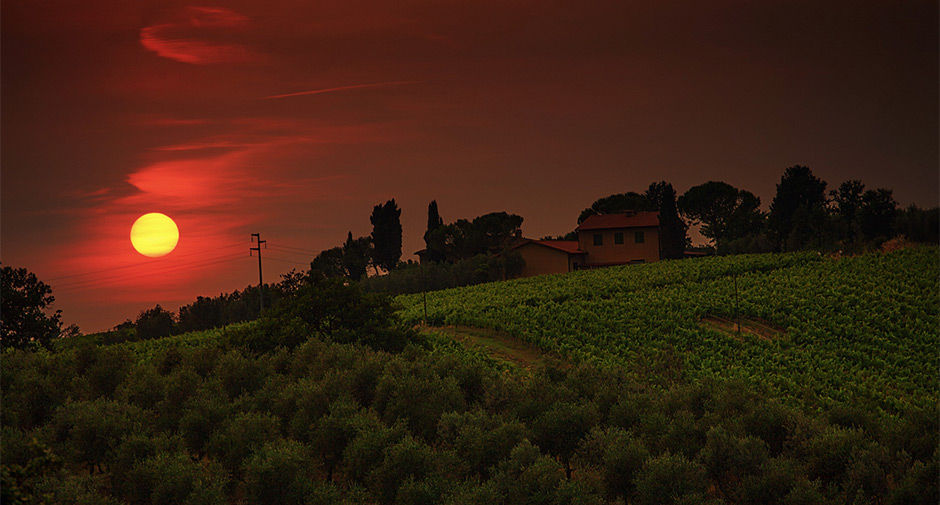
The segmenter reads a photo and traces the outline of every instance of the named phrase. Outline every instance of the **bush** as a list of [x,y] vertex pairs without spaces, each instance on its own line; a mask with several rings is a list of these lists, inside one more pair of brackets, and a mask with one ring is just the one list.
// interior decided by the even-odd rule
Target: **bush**
[[564,478],[560,464],[551,458],[540,453],[538,449],[527,440],[523,441],[513,449],[508,459],[499,463],[496,468],[492,480],[497,491],[503,498],[502,503],[552,504],[556,502],[556,493]]
[[269,371],[262,360],[246,357],[237,351],[230,351],[219,359],[217,363],[216,374],[221,382],[224,391],[230,399],[234,399],[245,393],[251,393],[258,389],[263,383],[265,378]]
[[635,479],[649,457],[649,452],[643,442],[621,428],[611,427],[603,429],[596,426],[585,440],[579,450],[579,455],[586,464],[590,464],[601,468],[604,487],[608,498],[613,499],[620,497],[625,501],[633,499],[635,492]]
[[[405,436],[402,440],[388,447],[384,452],[384,459],[368,476],[369,487],[381,503],[393,503],[403,483],[407,480],[412,480],[410,492],[413,494],[412,499],[416,499],[422,492],[415,486],[414,481],[421,481],[435,470],[435,455],[433,449],[409,436]],[[430,491],[425,488],[424,493]]]
[[144,412],[139,408],[112,400],[99,399],[91,401],[81,401],[68,403],[60,408],[56,413],[53,420],[53,430],[57,441],[61,443],[70,460],[80,462],[87,466],[89,470],[101,469],[112,459],[114,450],[125,435],[142,430],[144,426]]
[[280,439],[278,419],[268,414],[250,412],[237,414],[227,425],[213,433],[207,445],[207,453],[212,457],[222,463],[225,468],[234,475],[241,475],[244,460],[267,443]]
[[308,494],[314,493],[311,470],[313,466],[309,456],[309,449],[302,443],[287,439],[279,439],[265,444],[253,455],[245,463],[245,485],[248,501],[252,503],[280,504],[291,505],[304,503]]
[[374,407],[388,425],[400,419],[406,422],[411,432],[427,441],[435,440],[438,424],[441,416],[444,412],[463,411],[465,407],[463,395],[455,379],[449,376],[441,377],[426,363],[406,363],[398,361],[390,363],[381,377],[376,388]]
[[636,503],[642,505],[661,505],[704,502],[708,486],[704,466],[690,461],[681,455],[674,455],[667,452],[659,456],[649,459],[636,477]]
[[520,422],[501,418],[483,411],[474,411],[461,413],[456,412],[446,413],[441,416],[439,432],[439,440],[456,451],[457,457],[468,465],[468,469],[482,479],[490,478],[490,469],[510,456],[512,449],[524,440],[527,433],[526,427]]

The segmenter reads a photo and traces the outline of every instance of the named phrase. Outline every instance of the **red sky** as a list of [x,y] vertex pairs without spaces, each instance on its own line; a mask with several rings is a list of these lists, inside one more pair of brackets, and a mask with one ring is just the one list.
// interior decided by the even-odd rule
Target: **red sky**
[[[158,303],[173,310],[200,295],[213,295],[257,283],[256,260],[248,257],[249,233],[260,232],[268,242],[265,281],[309,262],[317,251],[341,244],[347,234],[369,235],[371,206],[394,197],[402,210],[405,260],[422,245],[428,202],[436,198],[445,222],[501,210],[522,214],[527,237],[566,233],[574,227],[578,213],[596,199],[613,193],[644,190],[652,181],[669,180],[680,193],[707,180],[722,180],[760,195],[765,209],[786,166],[803,163],[833,187],[847,179],[860,179],[870,187],[890,187],[900,204],[938,204],[938,7],[935,1],[884,2],[775,0],[552,2],[346,1],[342,2],[237,0],[227,2],[4,0],[2,4],[2,263],[27,268],[52,286],[65,320],[91,332],[106,329]],[[171,255],[153,260],[133,252],[127,235],[134,220],[146,212],[163,212],[178,221],[181,243]]]

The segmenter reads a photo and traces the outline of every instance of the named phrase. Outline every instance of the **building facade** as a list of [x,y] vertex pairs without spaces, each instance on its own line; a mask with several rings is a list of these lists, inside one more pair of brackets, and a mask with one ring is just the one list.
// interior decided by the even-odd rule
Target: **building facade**
[[660,260],[659,216],[657,212],[628,212],[624,213],[589,216],[576,229],[578,241],[560,241],[524,239],[513,247],[525,259],[525,267],[522,273],[523,277],[625,264],[653,262]]

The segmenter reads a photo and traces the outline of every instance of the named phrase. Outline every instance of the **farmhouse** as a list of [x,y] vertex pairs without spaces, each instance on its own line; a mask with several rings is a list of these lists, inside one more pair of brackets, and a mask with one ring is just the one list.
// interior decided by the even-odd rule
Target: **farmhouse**
[[576,229],[577,241],[559,241],[524,239],[512,248],[520,253],[525,261],[525,267],[522,273],[523,277],[551,273],[563,273],[575,270],[634,263],[654,262],[660,260],[659,227],[658,212],[627,212],[623,213],[589,216]]

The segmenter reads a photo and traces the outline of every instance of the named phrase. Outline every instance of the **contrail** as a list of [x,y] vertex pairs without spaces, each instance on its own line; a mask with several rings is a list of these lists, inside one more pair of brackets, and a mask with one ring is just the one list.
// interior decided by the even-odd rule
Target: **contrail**
[[331,88],[313,90],[291,93],[263,97],[263,99],[272,99],[306,95],[320,94],[325,93],[355,89],[386,86],[415,84],[420,81],[388,81],[390,82],[385,82],[362,84],[343,86]]

